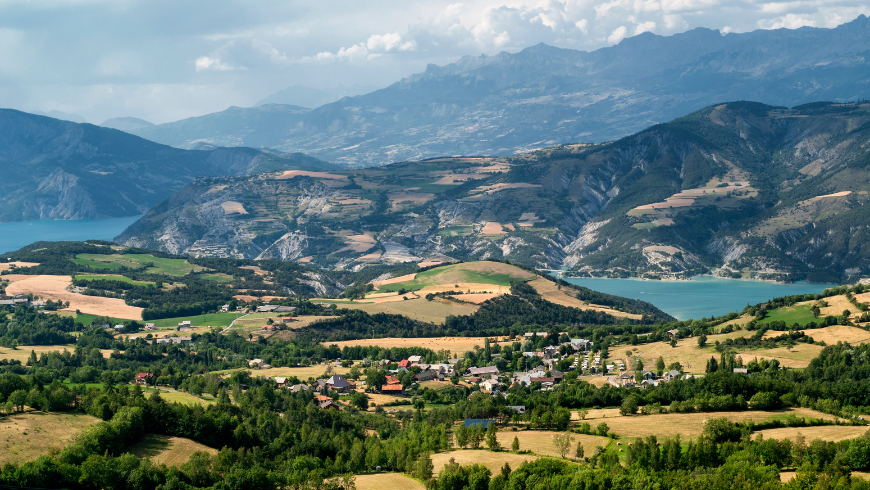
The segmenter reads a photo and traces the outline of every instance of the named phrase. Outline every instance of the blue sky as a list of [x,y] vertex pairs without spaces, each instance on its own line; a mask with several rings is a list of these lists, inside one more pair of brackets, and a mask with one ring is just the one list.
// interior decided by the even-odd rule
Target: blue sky
[[31,111],[57,110],[79,114],[96,124],[110,117],[133,116],[160,123],[221,110],[233,105],[248,106],[272,93],[295,84],[317,87],[358,84],[384,86],[424,69],[430,63],[444,65],[464,56],[514,51],[542,42],[560,47],[594,50],[647,30],[665,36],[701,26],[728,32],[743,32],[762,28],[833,27],[870,12],[869,4],[855,1],[647,0],[502,2],[493,0],[457,2],[436,1],[292,1],[38,0],[0,0],[0,106]]

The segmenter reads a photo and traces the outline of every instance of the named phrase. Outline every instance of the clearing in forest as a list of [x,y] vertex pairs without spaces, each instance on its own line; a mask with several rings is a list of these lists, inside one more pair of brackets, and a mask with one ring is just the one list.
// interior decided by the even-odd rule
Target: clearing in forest
[[672,437],[678,435],[685,439],[699,436],[703,431],[704,426],[708,420],[719,418],[726,418],[735,422],[751,421],[756,422],[786,417],[792,415],[803,418],[813,418],[829,420],[836,420],[836,417],[805,408],[796,408],[778,411],[761,411],[757,410],[718,412],[686,413],[676,413],[645,415],[621,416],[618,409],[591,410],[584,421],[572,416],[574,426],[587,422],[591,425],[593,430],[602,422],[608,425],[610,432],[627,438],[653,435],[659,438]]
[[18,464],[33,460],[40,456],[49,455],[62,449],[69,444],[74,437],[89,427],[101,421],[97,418],[81,414],[47,413],[24,413],[0,418],[0,465],[11,463]]
[[192,271],[198,272],[206,269],[203,267],[190,264],[184,259],[177,259],[157,257],[151,254],[114,254],[110,255],[96,254],[79,254],[71,261],[79,265],[86,265],[96,269],[116,270],[125,267],[132,269],[141,269],[146,268],[147,272],[157,274],[163,274],[175,276],[182,276]]
[[470,284],[493,285],[505,287],[515,280],[527,281],[537,278],[536,274],[524,270],[512,265],[496,262],[481,261],[446,265],[418,273],[414,277],[398,282],[388,283],[384,281],[375,284],[379,292],[396,291],[403,289],[410,291],[417,291],[429,286],[455,287],[464,283]]
[[424,347],[432,350],[436,352],[442,349],[446,349],[456,355],[462,355],[478,346],[482,348],[485,344],[486,337],[434,337],[432,338],[390,338],[368,339],[334,342],[324,342],[323,345],[336,345],[340,348],[347,346],[376,346],[384,348],[406,347]]
[[[457,463],[462,466],[467,466],[475,464],[479,464],[486,467],[491,471],[493,475],[499,474],[501,469],[505,463],[509,464],[512,470],[518,468],[522,463],[539,459],[539,456],[533,455],[524,455],[507,452],[494,452],[484,449],[475,450],[470,449],[468,450],[458,450],[436,453],[431,456],[434,467],[433,475],[438,475],[443,468],[448,464],[451,458]],[[510,441],[506,447],[510,448]]]
[[387,489],[406,490],[424,490],[425,486],[420,482],[400,473],[379,473],[381,474],[361,475],[355,476],[355,488],[358,490],[383,490]]
[[[817,329],[808,329],[800,331],[811,337],[817,342],[822,341],[829,345],[835,344],[838,342],[847,342],[853,344],[860,344],[870,341],[870,331],[857,327],[845,325],[835,325],[833,326]],[[788,332],[776,331],[770,331],[766,332],[765,337],[766,338],[782,335]]]
[[[521,451],[531,451],[535,454],[560,458],[560,455],[554,444],[554,436],[561,433],[553,431],[512,431],[497,431],[498,440],[503,448],[510,448],[514,438],[518,438]],[[576,434],[568,434],[573,438],[568,455],[569,459],[575,454],[577,442],[581,442],[587,457],[593,454],[597,446],[607,447],[609,438],[599,436]]]
[[361,310],[371,314],[382,313],[402,315],[415,320],[439,324],[443,323],[448,315],[460,316],[473,314],[477,307],[473,304],[463,304],[441,299],[428,301],[424,298],[409,299],[414,295],[408,295],[409,300],[402,300],[379,302],[366,302],[358,301],[337,303],[336,305],[346,308]]
[[214,456],[218,451],[212,448],[185,438],[154,434],[148,434],[139,442],[132,447],[129,452],[137,457],[145,459],[146,458],[157,464],[178,467],[187,462],[194,452],[202,451]]
[[545,278],[541,277],[528,283],[546,300],[559,305],[585,310],[600,311],[621,318],[641,319],[642,315],[627,313],[616,310],[606,306],[592,304],[588,304],[567,293],[573,290],[566,288],[561,290],[555,282]]
[[861,437],[868,432],[868,426],[817,426],[813,427],[805,427],[783,428],[769,429],[756,432],[755,434],[761,434],[765,439],[769,438],[778,439],[789,439],[795,442],[800,434],[805,438],[805,442],[808,443],[817,439],[825,441],[834,442]]

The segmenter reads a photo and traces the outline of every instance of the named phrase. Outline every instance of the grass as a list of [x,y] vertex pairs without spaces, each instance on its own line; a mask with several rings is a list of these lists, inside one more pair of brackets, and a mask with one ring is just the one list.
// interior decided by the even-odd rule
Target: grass
[[0,347],[0,359],[17,360],[21,361],[22,364],[26,363],[32,351],[36,353],[37,357],[43,353],[54,351],[61,352],[65,349],[71,352],[75,349],[76,346],[71,344],[67,344],[65,345],[39,346],[20,346],[15,350],[5,347]]
[[175,327],[183,321],[188,320],[195,326],[199,326],[224,327],[229,326],[231,322],[242,315],[240,313],[214,313],[192,316],[152,320],[144,321],[147,323],[154,323],[157,328]]
[[[514,437],[518,438],[521,451],[531,451],[535,454],[560,458],[561,456],[558,452],[554,444],[554,436],[561,433],[553,431],[508,431],[498,431],[497,436],[499,442],[503,448],[510,448]],[[609,439],[605,437],[588,435],[574,434],[569,434],[573,438],[569,453],[569,457],[574,454],[578,441],[583,444],[585,454],[588,456],[594,454],[595,448],[599,446],[607,447]]]
[[811,306],[807,304],[791,306],[790,307],[780,308],[769,312],[764,319],[759,322],[761,324],[768,324],[774,321],[781,321],[785,322],[786,326],[790,326],[795,323],[802,325],[819,320],[811,313]]
[[82,280],[88,280],[92,281],[99,280],[115,281],[142,286],[153,285],[153,282],[143,281],[136,281],[127,277],[118,275],[76,275],[73,279]]
[[211,274],[201,274],[197,277],[208,280],[221,283],[230,283],[233,279],[233,277],[229,275],[220,273],[215,273]]
[[528,280],[536,278],[536,275],[511,265],[495,262],[482,261],[447,265],[418,273],[413,280],[380,286],[378,292],[389,292],[398,291],[403,288],[409,291],[415,291],[427,286],[447,285],[462,283],[472,283],[492,285],[508,285],[513,280]]
[[203,395],[203,397],[198,397],[188,393],[182,392],[169,392],[152,388],[146,388],[142,391],[147,392],[147,396],[154,392],[158,392],[161,398],[168,403],[179,403],[187,405],[198,405],[207,406],[216,402],[216,399],[208,395]]
[[472,305],[441,301],[428,301],[424,298],[418,298],[405,301],[399,301],[379,303],[362,303],[358,302],[348,303],[342,303],[341,306],[345,308],[361,310],[371,314],[379,313],[398,314],[417,320],[438,324],[442,324],[448,315],[470,315],[477,309],[477,305]]
[[355,488],[358,490],[381,490],[386,489],[419,490],[424,490],[425,486],[420,482],[400,473],[379,473],[381,474],[363,475],[359,475],[355,476]]
[[72,261],[79,265],[87,265],[93,268],[115,270],[125,267],[133,269],[142,269],[147,267],[147,272],[175,276],[182,276],[192,271],[197,272],[206,268],[189,264],[186,260],[155,257],[150,254],[115,254],[111,255],[91,254],[78,254]]
[[217,454],[217,450],[185,438],[154,434],[148,434],[141,441],[130,448],[129,452],[137,457],[145,459],[146,458],[157,464],[178,467],[187,462],[192,454],[198,451],[202,451],[212,455]]
[[[501,469],[505,463],[509,464],[512,470],[518,468],[522,463],[539,459],[539,456],[523,454],[517,454],[505,451],[499,452],[494,452],[487,450],[461,450],[456,450],[433,454],[431,457],[434,465],[434,475],[438,474],[448,462],[452,459],[457,463],[463,466],[467,466],[475,464],[479,464],[489,468],[493,475],[499,474]],[[508,443],[508,449],[511,443]]]
[[451,237],[458,236],[465,236],[469,235],[473,233],[473,226],[457,226],[455,227],[447,227],[440,230],[438,232],[439,235]]
[[755,434],[761,434],[764,438],[783,439],[789,439],[796,441],[799,435],[803,435],[807,443],[813,440],[819,439],[824,441],[837,442],[844,440],[857,438],[862,436],[869,431],[867,426],[818,426],[814,427],[786,428],[769,429],[757,432]]
[[[92,325],[94,320],[100,316],[98,315],[82,313],[75,316],[75,321],[83,324],[84,325]],[[108,317],[112,325],[122,324],[128,320],[117,318]]]
[[628,438],[653,436],[660,437],[672,437],[679,434],[683,439],[698,437],[702,432],[705,424],[708,420],[724,417],[736,422],[748,421],[759,422],[794,415],[798,417],[819,418],[834,421],[835,417],[804,408],[796,408],[787,410],[771,412],[767,411],[745,411],[694,413],[675,413],[648,415],[620,416],[617,409],[590,411],[585,420],[581,421],[575,419],[572,423],[576,425],[588,422],[594,428],[602,422],[606,423],[612,433]]
[[0,418],[0,466],[9,463],[22,463],[33,460],[42,455],[51,455],[63,449],[75,436],[94,424],[99,423],[100,419],[86,415],[78,414],[44,413],[26,413]]

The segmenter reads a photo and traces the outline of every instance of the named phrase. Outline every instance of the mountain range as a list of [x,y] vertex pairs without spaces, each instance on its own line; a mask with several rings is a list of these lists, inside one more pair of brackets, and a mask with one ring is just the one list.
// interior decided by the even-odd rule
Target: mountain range
[[595,145],[561,145],[512,157],[450,157],[355,170],[320,172],[274,172],[242,178],[200,178],[150,211],[115,240],[122,244],[192,255],[291,260],[332,268],[357,269],[371,263],[454,259],[465,260],[500,258],[544,269],[562,269],[579,276],[678,278],[713,271],[716,275],[792,281],[802,279],[838,281],[870,272],[870,207],[865,206],[870,188],[870,103],[815,103],[790,108],[747,102],[717,104],[613,142]]
[[493,56],[469,56],[447,66],[429,66],[425,71],[368,94],[349,97],[312,109],[271,103],[248,109],[234,107],[222,112],[151,127],[131,129],[134,134],[180,148],[192,148],[203,142],[220,146],[249,146],[304,153],[353,168],[448,155],[511,155],[556,144],[614,140],[718,102],[733,100],[757,100],[776,105],[792,106],[820,100],[846,101],[864,98],[870,85],[870,19],[863,16],[832,29],[806,27],[724,34],[704,27],[668,37],[645,33],[624,40],[617,45],[590,52],[536,45],[515,54],[503,53]]
[[0,183],[0,222],[45,219],[110,218],[142,214],[180,189],[196,178],[206,176],[240,176],[285,169],[318,169],[333,168],[328,163],[303,155],[285,155],[248,148],[218,148],[205,151],[183,150],[156,143],[118,130],[86,124],[80,124],[12,110],[0,110],[0,164],[4,172]]

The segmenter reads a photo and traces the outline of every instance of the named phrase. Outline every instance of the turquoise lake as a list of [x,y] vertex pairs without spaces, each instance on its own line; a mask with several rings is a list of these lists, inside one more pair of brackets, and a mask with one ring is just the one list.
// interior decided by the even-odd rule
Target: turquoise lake
[[37,241],[79,241],[91,239],[110,240],[117,236],[125,229],[141,217],[141,216],[106,219],[78,220],[43,220],[22,222],[0,223],[0,253],[14,251]]
[[633,279],[607,279],[563,278],[568,282],[602,292],[645,301],[681,320],[722,315],[734,311],[740,312],[747,304],[753,305],[777,297],[807,293],[819,293],[835,284],[810,283],[802,282],[790,284],[780,284],[761,281],[720,279],[707,276],[698,276],[688,281],[648,281]]

